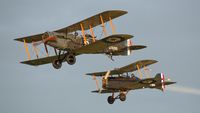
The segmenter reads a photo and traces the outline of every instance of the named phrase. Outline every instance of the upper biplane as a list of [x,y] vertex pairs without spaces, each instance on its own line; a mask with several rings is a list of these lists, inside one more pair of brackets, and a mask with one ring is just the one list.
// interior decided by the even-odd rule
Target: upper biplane
[[[129,64],[129,65],[109,71],[101,72],[88,73],[85,75],[88,75],[93,76],[96,81],[97,90],[91,92],[96,93],[101,93],[99,94],[106,93],[112,93],[112,95],[108,97],[108,99],[107,100],[109,104],[113,104],[116,98],[117,99],[121,99],[119,100],[124,101],[126,100],[126,96],[129,91],[132,90],[147,88],[155,88],[164,91],[165,85],[168,85],[176,83],[177,82],[173,82],[169,79],[167,79],[165,78],[163,73],[160,73],[156,74],[156,76],[152,78],[149,77],[150,76],[148,72],[149,69],[145,66],[148,66],[157,62],[156,60],[141,60],[134,63]],[[102,89],[100,89],[98,85],[98,81],[96,77],[102,77]],[[148,74],[148,78],[142,79],[142,75],[141,68],[144,68],[144,71],[147,76]],[[135,76],[132,72],[138,70],[139,74],[140,74],[140,78]],[[119,92],[119,96],[118,94],[115,98],[114,93]]]
[[[17,41],[24,42],[24,46],[26,50],[26,52],[28,56],[28,60],[26,61],[22,61],[21,63],[27,64],[35,66],[51,63],[52,63],[53,67],[57,69],[58,69],[62,66],[62,62],[66,61],[67,63],[71,65],[75,64],[77,55],[86,54],[105,54],[109,56],[112,60],[112,56],[116,55],[130,55],[131,51],[145,48],[147,46],[139,45],[132,45],[130,38],[134,37],[133,36],[128,34],[116,34],[115,32],[115,28],[113,24],[112,19],[114,19],[127,13],[126,11],[118,10],[108,10],[110,11],[105,11],[96,15],[64,28],[51,32],[47,32],[31,36],[20,38],[14,39]],[[97,40],[93,30],[94,26],[95,27],[99,25],[102,25],[103,31],[105,38],[103,38],[99,40]],[[40,59],[38,54],[39,48],[38,50],[37,46],[43,43],[44,44],[46,55],[46,57],[41,58]],[[27,43],[28,43],[32,44],[34,52],[35,52],[37,58],[31,60],[30,58],[30,54]],[[106,31],[105,24],[107,22],[109,22],[112,29],[113,34],[108,36]],[[48,50],[47,45],[53,47],[54,51],[55,51],[55,55],[49,55],[49,51]],[[91,34],[84,33],[88,30]],[[79,36],[79,32],[81,32],[80,34]]]

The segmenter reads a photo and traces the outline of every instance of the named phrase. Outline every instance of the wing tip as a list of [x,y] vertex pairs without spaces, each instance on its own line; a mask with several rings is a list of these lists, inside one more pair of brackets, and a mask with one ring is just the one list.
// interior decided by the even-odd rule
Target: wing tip
[[148,59],[147,61],[151,62],[151,64],[157,63],[159,61],[152,59]]
[[114,10],[106,10],[101,13],[110,12],[114,12],[121,13],[121,15],[129,13],[128,12],[128,11],[118,9]]
[[24,42],[20,39],[22,38],[17,38],[12,40],[17,41]]
[[99,93],[99,90],[93,90],[95,91],[91,91],[91,93]]
[[88,73],[84,74],[87,75],[92,76],[92,74]]

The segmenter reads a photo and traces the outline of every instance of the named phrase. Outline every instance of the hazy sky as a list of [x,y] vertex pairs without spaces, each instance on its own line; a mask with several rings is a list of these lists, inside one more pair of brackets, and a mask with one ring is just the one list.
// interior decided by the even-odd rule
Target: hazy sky
[[[83,0],[85,1],[72,0],[0,0],[0,28],[1,42],[0,46],[1,50],[0,61],[0,113],[67,113],[71,112],[76,113],[145,113],[149,112],[160,113],[167,113],[171,112],[176,113],[199,113],[200,97],[199,88],[200,90],[200,71],[199,67],[200,61],[200,34],[200,0],[122,0],[120,3],[115,0]],[[131,56],[115,58],[115,63],[103,55],[82,55],[77,57],[77,63],[72,66],[64,63],[60,70],[53,69],[52,64],[36,67],[21,64],[18,62],[27,59],[23,43],[12,41],[16,38],[54,30],[67,26],[103,11],[112,9],[122,9],[128,11],[129,13],[113,21],[117,29],[117,33],[127,33],[136,36],[131,40],[136,44],[143,44],[149,47],[140,51],[135,51]],[[154,59],[160,62],[151,66],[151,72],[152,76],[159,72],[164,72],[166,76],[177,82],[176,88],[162,92],[158,90],[153,90],[149,89],[133,91],[128,94],[125,103],[118,100],[112,105],[108,105],[107,100],[108,94],[103,95],[93,94],[89,91],[95,90],[95,82],[90,77],[84,76],[85,73],[116,68],[141,59]],[[184,88],[181,93],[180,89],[176,90],[178,88]],[[185,91],[189,89],[189,93],[185,93]],[[197,92],[195,96],[194,92]]]

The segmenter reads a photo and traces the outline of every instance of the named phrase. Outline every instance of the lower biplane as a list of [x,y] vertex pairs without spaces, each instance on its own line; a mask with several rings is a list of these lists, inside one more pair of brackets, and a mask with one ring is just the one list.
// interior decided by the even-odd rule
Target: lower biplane
[[[127,13],[126,11],[118,10],[109,10],[111,11],[106,11],[98,14],[86,19],[69,26],[52,32],[47,32],[31,36],[20,38],[14,39],[17,41],[24,42],[24,46],[26,50],[26,52],[28,56],[28,61],[24,61],[20,62],[22,63],[35,66],[51,63],[52,63],[53,67],[57,69],[61,68],[63,62],[67,61],[66,62],[71,65],[75,64],[77,55],[86,54],[105,54],[109,56],[112,60],[112,56],[125,55],[130,55],[131,51],[145,48],[147,46],[139,45],[132,45],[130,38],[134,37],[133,36],[128,34],[116,34],[115,32],[115,28],[112,22],[112,19],[114,19]],[[94,36],[93,27],[99,26],[97,25],[102,25],[103,31],[105,38],[103,38],[99,40],[97,40],[95,34]],[[36,48],[41,44],[44,44],[46,55],[46,57],[40,58],[39,59],[38,50],[40,49]],[[36,55],[36,59],[32,59],[30,58],[30,54],[27,43],[28,43],[32,44],[33,48],[34,51]],[[105,24],[103,24],[107,22],[109,22],[112,29],[112,35],[108,35],[106,31]],[[49,51],[48,50],[47,45],[54,48],[55,54],[56,55],[49,55]],[[85,29],[89,31],[86,33]],[[79,32],[81,32],[80,36]],[[87,33],[90,32],[90,34]]]
[[[168,85],[176,83],[177,82],[173,82],[169,79],[167,79],[165,78],[163,73],[160,73],[156,74],[156,76],[152,78],[148,77],[149,78],[142,79],[142,73],[139,69],[144,68],[145,73],[147,74],[148,69],[146,66],[153,64],[157,62],[156,60],[141,60],[136,62],[120,68],[105,72],[100,72],[88,73],[85,75],[90,75],[94,77],[94,80],[96,80],[97,90],[91,92],[96,93],[101,93],[99,94],[108,93],[112,93],[112,95],[108,97],[107,101],[108,101],[109,104],[113,104],[116,99],[121,99],[119,100],[124,101],[126,100],[126,96],[129,91],[132,90],[147,88],[153,88],[158,89],[164,91],[165,87],[165,85]],[[100,89],[98,85],[98,81],[96,77],[102,77],[102,89]],[[136,71],[137,69],[140,74],[140,78],[136,77],[133,73],[130,72]],[[120,93],[116,96],[114,96],[114,93],[118,93],[116,92]]]

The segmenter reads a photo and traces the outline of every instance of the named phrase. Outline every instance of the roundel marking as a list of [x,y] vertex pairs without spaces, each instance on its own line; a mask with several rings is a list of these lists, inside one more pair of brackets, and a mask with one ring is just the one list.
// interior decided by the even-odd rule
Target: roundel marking
[[104,42],[109,43],[118,43],[123,41],[125,39],[123,37],[117,36],[111,36],[103,40]]

